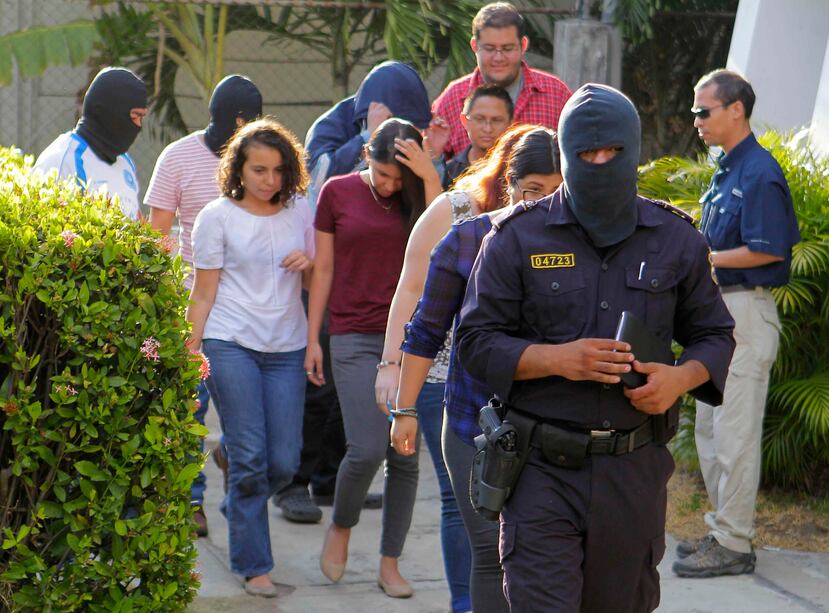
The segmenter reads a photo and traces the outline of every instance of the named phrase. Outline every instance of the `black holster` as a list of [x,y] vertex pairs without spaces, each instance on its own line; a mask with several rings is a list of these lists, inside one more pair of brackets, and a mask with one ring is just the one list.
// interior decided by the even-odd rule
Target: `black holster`
[[473,508],[484,518],[491,521],[497,520],[502,508],[513,492],[528,454],[532,433],[537,422],[512,411],[505,412],[504,406],[494,399],[480,410],[479,423],[483,432],[475,438],[476,452],[471,468],[470,481],[470,498]]

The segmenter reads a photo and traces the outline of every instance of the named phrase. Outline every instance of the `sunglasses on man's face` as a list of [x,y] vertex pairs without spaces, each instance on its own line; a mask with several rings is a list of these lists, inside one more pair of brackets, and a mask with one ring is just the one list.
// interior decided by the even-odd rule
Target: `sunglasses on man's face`
[[709,118],[711,114],[711,111],[717,108],[724,108],[728,107],[732,103],[728,103],[710,107],[695,107],[691,109],[691,113],[695,117],[703,120]]

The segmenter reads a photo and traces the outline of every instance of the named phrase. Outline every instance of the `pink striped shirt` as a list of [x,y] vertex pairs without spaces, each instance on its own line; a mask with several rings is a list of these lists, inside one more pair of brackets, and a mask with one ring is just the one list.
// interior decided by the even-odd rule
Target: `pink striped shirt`
[[[205,144],[203,130],[190,134],[170,144],[163,150],[156,163],[143,203],[152,208],[173,212],[178,215],[180,228],[179,249],[183,260],[192,268],[192,258],[191,233],[196,217],[203,207],[221,195],[216,176],[220,158]],[[192,284],[192,270],[186,279],[186,285],[189,289]]]

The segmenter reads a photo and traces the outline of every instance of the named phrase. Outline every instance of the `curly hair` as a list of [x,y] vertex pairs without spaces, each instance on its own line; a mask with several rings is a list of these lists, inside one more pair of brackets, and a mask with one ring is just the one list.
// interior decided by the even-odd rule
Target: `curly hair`
[[217,175],[220,189],[223,195],[238,200],[244,199],[245,191],[242,181],[242,169],[248,158],[248,151],[251,146],[261,146],[270,148],[279,152],[282,158],[282,178],[281,189],[269,200],[273,204],[286,204],[296,194],[305,192],[309,184],[309,178],[304,161],[304,149],[294,134],[274,118],[267,116],[246,124],[237,130],[224,149],[221,157]]
[[473,163],[453,184],[452,189],[467,192],[478,205],[481,212],[489,212],[501,208],[508,200],[505,173],[510,154],[513,148],[522,136],[532,131],[543,127],[539,125],[529,124],[520,124],[507,129],[499,138],[486,155]]

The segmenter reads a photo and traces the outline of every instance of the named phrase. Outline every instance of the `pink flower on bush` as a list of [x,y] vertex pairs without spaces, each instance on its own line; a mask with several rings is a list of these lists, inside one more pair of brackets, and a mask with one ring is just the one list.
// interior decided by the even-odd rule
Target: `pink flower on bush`
[[159,360],[158,350],[160,346],[160,342],[153,337],[148,337],[142,344],[140,351],[147,359],[154,362],[158,362]]
[[71,248],[73,246],[75,239],[78,235],[74,232],[70,230],[64,230],[60,235],[63,239],[66,246]]
[[64,385],[57,385],[54,389],[58,392],[64,392],[68,395],[74,396],[78,393],[76,389],[71,385],[68,384]]
[[161,250],[168,254],[173,254],[177,247],[177,242],[173,237],[169,235],[165,235],[158,240],[158,245]]
[[200,377],[203,380],[207,379],[210,375],[210,365],[209,360],[204,354],[200,354],[201,362],[199,367]]

